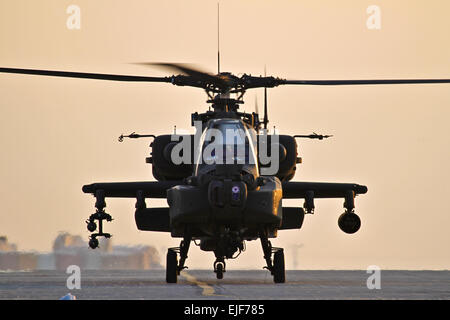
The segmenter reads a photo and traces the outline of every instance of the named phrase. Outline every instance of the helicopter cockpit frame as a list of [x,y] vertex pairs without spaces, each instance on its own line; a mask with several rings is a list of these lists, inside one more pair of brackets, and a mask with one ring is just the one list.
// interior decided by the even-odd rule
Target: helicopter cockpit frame
[[239,119],[225,119],[213,119],[208,122],[200,138],[199,147],[196,151],[195,160],[196,158],[194,173],[195,176],[215,170],[215,165],[228,164],[237,164],[242,165],[242,171],[253,175],[256,179],[259,175],[259,171],[257,149],[257,134],[255,130]]

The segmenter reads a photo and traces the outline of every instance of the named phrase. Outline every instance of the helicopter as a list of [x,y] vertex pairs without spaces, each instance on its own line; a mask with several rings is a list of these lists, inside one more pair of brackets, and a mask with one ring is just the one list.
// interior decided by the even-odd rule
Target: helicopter
[[[202,251],[214,253],[216,260],[212,266],[217,278],[222,279],[226,270],[225,260],[237,258],[245,249],[245,241],[260,240],[267,269],[271,274],[275,283],[286,282],[284,248],[273,247],[269,240],[278,237],[278,231],[302,228],[305,214],[314,214],[316,198],[342,198],[345,211],[338,217],[338,226],[344,233],[353,234],[361,228],[361,220],[355,211],[355,197],[367,193],[368,188],[361,184],[291,181],[303,159],[298,156],[296,139],[302,138],[321,140],[332,137],[315,133],[307,135],[278,135],[275,131],[271,134],[267,131],[268,119],[267,89],[285,85],[317,85],[322,86],[450,83],[450,79],[396,79],[374,80],[291,80],[270,76],[237,75],[220,71],[220,61],[217,74],[209,73],[186,64],[174,63],[146,63],[142,65],[161,67],[175,71],[176,75],[160,77],[9,68],[0,68],[0,73],[8,73],[130,82],[170,83],[176,86],[187,86],[203,89],[208,97],[209,110],[202,113],[195,112],[191,114],[191,121],[196,130],[194,134],[138,134],[120,135],[119,142],[126,138],[151,138],[151,156],[146,158],[146,162],[152,165],[152,173],[156,181],[129,182],[103,182],[84,185],[82,191],[95,197],[95,212],[86,219],[87,228],[91,233],[89,245],[93,250],[99,246],[99,237],[111,238],[111,234],[104,232],[103,223],[113,221],[112,216],[105,211],[106,198],[136,198],[135,211],[136,226],[139,230],[170,233],[173,238],[182,238],[179,247],[168,248],[166,259],[166,283],[175,283],[182,270],[187,268],[186,263],[191,242],[199,246]],[[258,108],[253,113],[239,112],[246,90],[264,88],[264,113],[261,120]],[[154,198],[167,199],[168,207],[148,208],[145,200]],[[284,207],[282,199],[304,199],[303,207]]]

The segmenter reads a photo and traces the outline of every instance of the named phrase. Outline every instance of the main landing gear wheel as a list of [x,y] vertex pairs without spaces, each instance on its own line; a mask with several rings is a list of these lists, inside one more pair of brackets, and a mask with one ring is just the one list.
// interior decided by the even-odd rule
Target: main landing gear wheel
[[[264,268],[269,270],[274,278],[274,283],[285,283],[285,271],[284,250],[281,248],[277,248],[273,247],[268,239],[266,230],[262,230],[260,233],[260,238],[264,254],[264,259],[266,260],[267,266]],[[273,255],[273,261],[272,258],[272,253]]]
[[283,249],[280,249],[274,253],[273,266],[273,272],[274,282],[277,283],[285,283],[285,266],[284,253]]
[[178,263],[177,254],[174,250],[170,249],[169,249],[167,253],[166,264],[166,282],[169,283],[177,283],[178,269]]
[[[188,229],[186,228],[184,236],[181,242],[179,247],[169,248],[167,253],[166,262],[166,283],[177,283],[177,277],[183,269],[186,269],[185,262],[188,256],[187,256],[192,238],[190,234]],[[178,262],[178,253],[180,259]]]

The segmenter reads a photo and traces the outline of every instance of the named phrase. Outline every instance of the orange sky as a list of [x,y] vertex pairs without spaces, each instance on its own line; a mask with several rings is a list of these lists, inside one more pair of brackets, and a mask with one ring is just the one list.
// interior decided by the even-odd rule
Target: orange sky
[[[450,128],[450,85],[437,85],[417,85],[338,87],[281,87],[269,90],[269,121],[283,134],[308,134],[313,131],[335,136],[325,141],[299,141],[299,152],[304,160],[294,180],[361,183],[368,186],[370,192],[356,199],[356,210],[363,220],[361,230],[355,235],[344,234],[337,226],[337,219],[343,211],[343,200],[317,200],[315,216],[307,215],[302,230],[280,232],[272,245],[286,247],[286,267],[293,268],[294,245],[300,244],[298,267],[321,269],[364,269],[371,264],[393,269],[450,269],[450,218],[447,200],[450,193]],[[189,130],[191,112],[207,110],[206,96],[201,90],[164,84],[124,83],[0,74],[0,141],[2,148],[0,163],[0,231],[23,250],[49,250],[59,230],[89,237],[84,221],[94,210],[94,198],[81,192],[81,186],[92,182],[153,180],[150,166],[144,162],[150,151],[146,140],[117,141],[118,135],[132,132],[158,134],[171,133],[174,127]],[[236,73],[262,74],[266,64],[268,74],[293,79],[450,78],[449,1],[331,1],[221,1],[221,70]],[[33,68],[88,72],[152,75],[169,75],[159,70],[130,64],[134,62],[158,61],[195,63],[212,72],[216,71],[216,1],[133,1],[89,0],[57,1],[2,0],[0,4],[0,65],[4,67]],[[106,226],[116,244],[152,244],[162,251],[180,241],[164,234],[137,232],[134,220],[134,200],[107,200],[107,208],[116,220]],[[240,258],[227,264],[228,268],[261,268],[264,264],[259,242],[250,242]],[[193,268],[211,268],[215,257],[194,246],[187,262]],[[375,3],[381,8],[381,30],[368,30],[366,8]],[[81,8],[81,30],[68,30],[66,9],[73,3]],[[255,96],[262,102],[262,90],[247,92],[245,110],[253,112]],[[149,206],[165,205],[163,200],[147,200]],[[302,205],[302,200],[289,200],[286,205]]]

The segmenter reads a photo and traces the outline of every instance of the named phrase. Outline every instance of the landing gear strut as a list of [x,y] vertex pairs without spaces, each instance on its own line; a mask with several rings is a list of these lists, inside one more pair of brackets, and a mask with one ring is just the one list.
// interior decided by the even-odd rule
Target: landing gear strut
[[225,271],[225,263],[224,259],[217,259],[214,264],[214,271],[216,274],[217,279],[223,279],[223,274]]
[[[279,248],[273,247],[268,239],[267,233],[263,230],[260,234],[260,239],[264,254],[264,259],[266,260],[267,266],[264,268],[269,270],[273,276],[274,282],[277,283],[285,283],[285,267],[284,252],[283,248]],[[272,262],[272,253],[274,257]]]
[[[184,265],[188,256],[187,256],[192,238],[189,232],[185,232],[184,238],[181,242],[179,247],[171,248],[168,249],[166,260],[166,283],[177,283],[177,278],[182,270],[188,268]],[[178,253],[180,258],[178,263]]]
[[216,247],[214,252],[216,259],[214,263],[214,271],[216,274],[217,279],[223,279],[223,275],[226,270],[226,266],[225,259],[234,259],[238,257],[241,252],[245,251],[245,246],[244,241],[240,232],[231,230],[228,228],[224,228],[219,231],[219,235],[216,239]]

